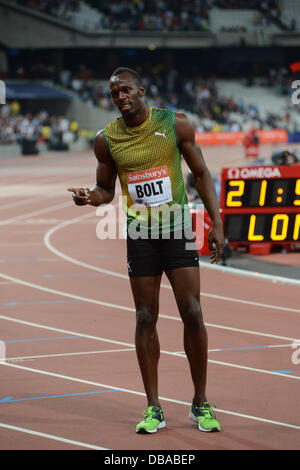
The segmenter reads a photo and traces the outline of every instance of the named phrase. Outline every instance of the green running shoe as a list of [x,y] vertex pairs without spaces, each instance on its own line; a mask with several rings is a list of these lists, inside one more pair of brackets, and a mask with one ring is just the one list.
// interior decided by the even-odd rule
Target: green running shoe
[[136,429],[136,433],[143,434],[151,433],[155,433],[159,429],[165,428],[166,426],[162,409],[154,406],[149,406],[147,410],[144,413],[145,416],[143,420],[137,424]]
[[198,429],[205,432],[220,431],[221,427],[214,414],[215,413],[211,410],[216,407],[205,401],[202,406],[199,406],[192,404],[189,416],[194,422],[198,423]]

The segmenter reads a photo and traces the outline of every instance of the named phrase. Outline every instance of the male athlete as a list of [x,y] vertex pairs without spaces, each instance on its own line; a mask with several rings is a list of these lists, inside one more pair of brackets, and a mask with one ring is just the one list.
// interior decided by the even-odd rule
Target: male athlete
[[205,394],[207,369],[207,332],[203,321],[200,303],[200,281],[198,253],[195,248],[186,248],[191,241],[192,231],[187,199],[181,168],[181,155],[183,156],[193,175],[196,188],[212,221],[212,227],[208,236],[212,263],[217,263],[221,256],[224,244],[223,228],[215,188],[199,147],[195,142],[194,128],[185,115],[146,106],[144,99],[145,89],[138,74],[133,70],[121,66],[112,75],[109,82],[112,99],[122,116],[97,133],[94,144],[94,152],[98,162],[96,184],[93,188],[67,188],[72,192],[75,204],[97,206],[111,202],[114,198],[116,177],[118,176],[126,204],[124,208],[127,214],[127,248],[128,272],[136,310],[136,322],[135,341],[137,355],[148,403],[148,407],[143,420],[136,425],[136,432],[143,434],[156,432],[166,426],[158,394],[158,366],[160,347],[156,327],[159,310],[159,293],[162,274],[164,271],[170,282],[184,326],[184,349],[189,362],[194,389],[194,394],[189,415],[201,431],[220,431],[220,425],[213,412],[214,406],[208,402]]

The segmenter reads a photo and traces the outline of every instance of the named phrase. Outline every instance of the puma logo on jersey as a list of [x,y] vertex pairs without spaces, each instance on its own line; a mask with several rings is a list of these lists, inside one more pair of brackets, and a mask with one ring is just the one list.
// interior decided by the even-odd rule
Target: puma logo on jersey
[[132,269],[130,265],[130,261],[127,262],[128,272],[131,273],[132,271]]
[[161,133],[159,132],[155,132],[155,135],[164,137],[166,140],[166,137],[165,132]]

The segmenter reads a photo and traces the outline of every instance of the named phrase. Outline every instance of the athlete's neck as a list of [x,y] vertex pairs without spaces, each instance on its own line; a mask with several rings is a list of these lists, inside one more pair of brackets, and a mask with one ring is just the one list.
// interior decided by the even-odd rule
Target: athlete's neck
[[144,106],[135,116],[123,116],[123,119],[127,127],[137,127],[143,124],[147,119],[149,115],[149,111],[148,107]]

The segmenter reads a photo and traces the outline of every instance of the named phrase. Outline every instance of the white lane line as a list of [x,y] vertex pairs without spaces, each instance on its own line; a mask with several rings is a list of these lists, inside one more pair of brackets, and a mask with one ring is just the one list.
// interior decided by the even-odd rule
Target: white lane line
[[207,297],[219,300],[245,304],[245,305],[249,305],[262,308],[271,309],[290,312],[300,313],[299,309],[287,307],[268,304],[246,300],[218,295],[214,294],[202,293],[201,296]]
[[[253,350],[255,351],[258,349],[278,348],[287,347],[292,347],[292,344],[294,343],[290,343],[286,344],[274,345],[269,345],[254,347],[255,346],[231,348],[226,348],[208,349],[208,352],[225,352],[230,351],[228,352],[235,351],[240,351],[244,350],[249,351]],[[180,351],[180,353],[184,353],[184,351]]]
[[[145,393],[139,392],[135,390],[128,389],[95,382],[77,378],[55,373],[42,370],[9,363],[1,362],[0,360],[0,365],[5,365],[9,367],[17,368],[23,370],[62,379],[71,381],[78,382],[99,387],[117,390],[131,394],[145,397]],[[223,410],[218,408],[218,412],[224,413],[248,419],[251,419],[263,422],[300,430],[300,426],[295,425],[267,419],[250,415],[247,415],[227,410]],[[159,399],[163,401],[166,401],[174,403],[188,405],[189,407],[191,403],[178,400],[160,396]]]
[[229,331],[233,331],[239,333],[249,334],[251,335],[260,336],[283,340],[292,341],[296,341],[300,340],[298,338],[294,338],[277,335],[273,334],[255,331],[245,329],[241,329],[232,327],[230,327],[223,325],[213,324],[209,323],[205,323],[206,326],[220,329]]
[[[5,361],[17,362],[19,361],[28,360],[49,358],[58,357],[64,357],[73,356],[88,355],[108,353],[129,352],[135,351],[135,347],[130,348],[125,348],[105,350],[87,351],[76,352],[70,353],[59,353],[42,355],[28,356],[17,356],[13,357],[5,358]],[[237,348],[237,350],[260,349],[267,348],[292,347],[292,342],[291,344],[275,345],[269,345],[262,347],[254,348],[256,347],[244,348]],[[208,352],[219,352],[228,351],[221,348],[219,349],[208,349]],[[180,355],[185,356],[185,351],[176,351],[176,354]],[[232,351],[232,349],[230,348],[227,350]]]
[[[96,300],[84,297],[80,297],[70,294],[52,289],[27,282],[20,279],[13,278],[2,273],[0,273],[0,277],[3,277],[12,281],[13,282],[40,290],[63,296],[65,297],[74,298],[83,302],[88,302],[113,308],[124,310],[131,312],[135,312],[135,309],[130,307],[124,307],[123,305],[111,304],[100,300]],[[236,328],[229,326],[222,325],[218,325],[214,323],[209,323],[205,322],[205,325],[214,328],[218,328],[224,330],[231,331],[259,336],[264,336],[270,338],[282,339],[289,341],[298,341],[300,338],[292,338],[285,336],[276,335],[269,333],[265,333],[257,331],[247,330],[240,328]],[[167,320],[179,321],[180,322],[182,321],[180,317],[175,317],[168,315],[160,314],[158,318],[163,318]],[[0,319],[1,318],[13,321],[20,321],[22,320],[12,319],[12,317],[7,317],[3,315],[0,315]],[[62,330],[57,330],[58,331],[64,331]]]
[[[47,231],[44,237],[44,242],[46,247],[53,253],[64,260],[85,268],[106,274],[115,277],[128,280],[128,275],[127,275],[109,270],[80,261],[65,254],[53,246],[50,240],[52,235],[57,231],[67,226],[78,222],[87,218],[91,217],[92,214],[89,213],[63,222],[53,227]],[[200,297],[206,297],[224,301],[239,303],[263,308],[300,313],[300,309],[274,305],[257,302],[229,297],[215,294],[211,294],[206,292],[202,292]],[[170,285],[162,283],[161,286],[162,288],[173,289]]]
[[[24,247],[31,246],[36,246],[34,247],[40,246],[44,246],[43,243],[36,241],[38,242],[22,242],[22,249],[24,249]],[[16,247],[20,248],[20,242],[0,242],[0,246],[16,246]]]
[[28,203],[40,202],[42,198],[43,199],[49,199],[49,196],[40,197],[37,199],[36,195],[35,197],[29,198],[16,202],[14,202],[6,204],[4,200],[0,206],[0,210],[4,210],[25,205]]
[[274,283],[286,284],[291,285],[300,286],[300,280],[281,276],[277,276],[263,273],[250,271],[232,267],[227,266],[213,265],[204,262],[200,262],[200,267],[205,269],[209,269],[216,270],[220,272],[227,273],[235,275],[251,277],[259,280],[270,281]]
[[11,276],[8,276],[0,272],[0,276],[10,281],[30,287],[43,291],[48,292],[53,294],[75,299],[79,301],[88,302],[108,307],[120,309],[130,311],[135,311],[135,309],[128,307],[121,306],[116,304],[101,301],[67,293],[53,289],[48,288],[32,283],[15,278]]
[[7,219],[0,221],[0,225],[6,225],[17,221],[26,219],[30,217],[50,212],[61,209],[67,207],[71,207],[72,202],[68,202],[62,203],[51,206],[49,206],[46,208],[27,213]]
[[[112,308],[119,309],[127,311],[135,312],[134,308],[122,306],[120,305],[104,302],[98,300],[82,297],[48,288],[31,283],[0,273],[0,277],[2,277],[10,281],[36,289],[52,293],[53,294],[71,298]],[[279,339],[291,341],[298,341],[299,338],[294,338],[260,332],[242,329],[220,325],[205,322],[206,326],[242,333]],[[181,321],[180,317],[175,317],[162,314],[158,317],[175,321]],[[8,319],[10,317],[0,316],[0,318],[4,318]]]
[[294,376],[296,375],[278,373],[278,372],[269,371],[262,369],[245,366],[239,365],[240,364],[228,363],[226,362],[209,359],[208,362],[224,366],[228,366],[233,368],[237,368],[253,372],[255,372],[273,375],[288,377],[293,379],[300,380],[300,376]]
[[49,354],[45,355],[27,356],[18,356],[4,359],[6,360],[4,361],[16,361],[23,360],[44,358],[61,357],[71,356],[84,355],[96,354],[109,353],[124,352],[128,352],[135,351],[134,347],[130,348],[124,348],[107,350],[87,351],[81,352],[65,353]]
[[49,434],[37,431],[35,431],[31,429],[11,425],[3,423],[0,423],[0,427],[11,430],[21,432],[32,435],[65,443],[73,445],[91,449],[98,450],[109,450],[109,449],[102,447],[73,440],[54,435]]
[[[43,329],[54,330],[57,332],[66,333],[74,336],[78,335],[78,336],[87,338],[98,341],[125,346],[131,348],[135,348],[134,344],[127,343],[115,340],[105,338],[101,337],[93,336],[67,330],[64,330],[37,324],[30,323],[31,326],[36,326]],[[261,369],[257,369],[246,366],[241,365],[227,362],[222,362],[209,359],[208,358],[208,362],[223,365],[230,367],[243,369],[243,370],[262,373],[274,375],[281,377],[286,377],[298,380],[300,379],[300,377],[289,374],[288,375]],[[182,354],[177,352],[172,352],[164,350],[161,350],[161,354],[178,357],[186,357]],[[0,319],[4,319],[9,321],[13,321],[24,324],[29,324],[29,322],[14,319],[0,315]]]

